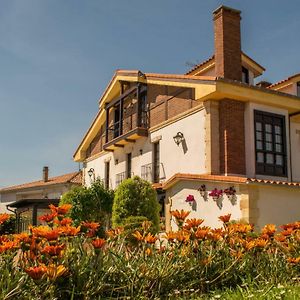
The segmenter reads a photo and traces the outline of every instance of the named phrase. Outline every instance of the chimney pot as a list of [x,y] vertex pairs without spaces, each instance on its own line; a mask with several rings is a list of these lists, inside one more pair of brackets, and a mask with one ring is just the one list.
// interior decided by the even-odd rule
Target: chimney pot
[[46,182],[49,180],[49,176],[48,178],[49,174],[49,170],[48,166],[44,166],[43,169],[43,181]]

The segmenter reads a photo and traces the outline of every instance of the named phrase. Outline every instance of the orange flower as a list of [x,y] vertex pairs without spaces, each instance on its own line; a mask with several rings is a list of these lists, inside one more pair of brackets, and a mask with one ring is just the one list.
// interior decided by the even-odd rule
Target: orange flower
[[186,230],[196,229],[205,221],[202,219],[198,219],[194,218],[192,219],[188,219],[187,218],[186,223],[183,228]]
[[245,234],[249,232],[252,232],[253,230],[253,225],[249,224],[229,224],[228,226],[230,234],[231,233],[241,233]]
[[48,266],[47,267],[47,274],[48,278],[49,278],[53,280],[57,279],[59,277],[64,276],[67,271],[66,267],[62,265],[56,265],[52,264]]
[[262,229],[262,234],[264,235],[273,236],[276,231],[276,226],[273,224],[269,224],[265,225]]
[[3,243],[2,243],[0,247],[0,253],[10,250],[16,247],[18,245],[14,242],[12,241],[8,241]]
[[182,231],[178,231],[176,234],[176,240],[180,242],[188,242],[190,238],[190,234],[185,231],[181,230]]
[[198,239],[204,239],[208,236],[209,230],[208,228],[202,227],[204,228],[200,228],[196,231],[195,236]]
[[51,208],[52,213],[57,213],[59,215],[64,215],[68,213],[68,212],[72,207],[72,205],[70,204],[64,204],[59,206],[55,206],[51,204],[49,206],[50,210]]
[[25,270],[25,271],[32,279],[37,280],[41,279],[43,275],[47,272],[47,268],[44,266],[37,266],[33,267],[30,267],[26,269]]
[[53,229],[47,226],[39,226],[37,227],[33,227],[31,228],[32,234],[38,237],[45,238],[49,241],[55,240],[59,237],[61,230],[57,228]]
[[82,222],[82,226],[88,229],[87,236],[90,237],[94,236],[96,232],[100,225],[100,223],[94,222]]
[[95,249],[100,249],[105,245],[106,241],[104,239],[98,238],[92,241],[92,245],[93,245]]
[[58,256],[62,253],[61,252],[65,247],[65,245],[63,244],[59,245],[49,246],[45,246],[43,250],[41,251],[43,254],[47,254],[51,256]]
[[227,214],[227,215],[220,216],[219,219],[221,221],[224,223],[228,223],[231,217],[231,214]]
[[254,240],[249,240],[251,241],[245,241],[244,246],[247,251],[248,251],[255,247],[255,245],[256,245]]
[[285,242],[286,241],[286,237],[284,235],[278,234],[276,235],[274,236],[276,237],[274,237],[276,241],[281,242]]
[[60,232],[66,236],[73,236],[77,235],[80,231],[80,226],[76,227],[72,226],[64,226],[60,227]]
[[185,211],[182,209],[183,210],[178,211],[180,210],[171,211],[171,215],[175,217],[176,220],[180,220],[180,221],[184,222],[184,221],[190,213],[189,211]]
[[134,237],[139,241],[143,241],[144,237],[143,236],[139,231],[135,231],[132,235]]
[[117,227],[113,229],[111,229],[106,231],[107,236],[112,238],[121,234],[124,230],[124,228],[122,227]]
[[280,233],[285,236],[289,236],[293,234],[294,230],[293,228],[287,228]]
[[167,233],[166,233],[165,237],[167,240],[172,242],[173,241],[176,239],[176,233],[171,231]]
[[6,213],[2,213],[4,214],[0,214],[0,225],[7,221],[10,217],[10,215]]
[[148,233],[148,234],[144,239],[145,242],[151,244],[155,243],[157,239],[157,238],[150,233]]
[[40,221],[48,223],[53,222],[54,219],[57,215],[57,213],[50,213],[52,214],[47,214],[43,215],[38,218]]
[[267,246],[268,242],[267,240],[261,239],[260,240],[259,238],[255,240],[255,246],[259,248],[265,248]]
[[54,220],[54,224],[55,223],[61,226],[67,226],[72,224],[73,220],[70,218],[66,217],[61,220],[57,220],[59,219]]
[[300,257],[296,257],[298,258],[289,258],[287,259],[289,263],[293,264],[297,264],[300,263]]
[[145,250],[145,254],[148,256],[150,256],[152,253],[152,249],[148,248]]

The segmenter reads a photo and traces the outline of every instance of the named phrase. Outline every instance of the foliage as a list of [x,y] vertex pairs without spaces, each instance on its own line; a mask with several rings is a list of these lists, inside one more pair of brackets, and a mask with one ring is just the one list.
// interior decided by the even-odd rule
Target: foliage
[[113,226],[117,226],[124,225],[124,221],[129,217],[134,216],[143,216],[152,222],[153,229],[158,232],[159,228],[159,214],[160,206],[158,202],[155,190],[152,188],[150,183],[144,180],[137,176],[133,177],[135,178],[130,178],[122,182],[118,187],[115,192],[112,217]]
[[[15,215],[8,215],[8,219],[2,223],[0,219],[0,235],[8,234],[12,234],[16,232],[16,219]],[[6,214],[1,214],[4,215]],[[1,216],[0,218],[1,220]]]
[[[178,231],[166,233],[164,236],[154,235],[149,231],[149,221],[143,221],[140,228],[135,228],[130,237],[120,227],[107,230],[105,239],[95,236],[99,224],[94,222],[83,222],[77,227],[73,227],[71,219],[67,217],[71,205],[64,204],[59,207],[51,206],[51,213],[41,217],[45,225],[30,228],[30,233],[0,236],[0,299],[40,300],[69,299],[85,300],[90,299],[166,299],[170,298],[187,299],[238,299],[254,297],[252,299],[276,299],[281,296],[285,299],[296,299],[300,288],[300,222],[283,225],[282,231],[277,232],[274,225],[268,224],[259,232],[253,232],[253,226],[246,223],[230,223],[230,215],[219,217],[223,228],[213,229],[202,225],[205,220],[199,219],[188,219],[188,212],[175,210],[172,214],[179,226]],[[132,218],[126,221],[132,224],[139,218]],[[131,244],[132,237],[137,243]]]
[[69,216],[72,218],[76,225],[83,221],[101,221],[104,223],[109,223],[110,218],[112,209],[113,197],[113,191],[105,188],[103,184],[100,180],[95,180],[91,187],[87,187],[81,186],[72,188],[69,192],[65,193],[62,197],[60,204],[71,204],[72,208],[70,211]]

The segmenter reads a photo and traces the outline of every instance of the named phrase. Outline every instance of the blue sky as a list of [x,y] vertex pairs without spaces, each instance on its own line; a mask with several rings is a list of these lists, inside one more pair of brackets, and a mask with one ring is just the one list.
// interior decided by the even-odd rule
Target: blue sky
[[212,11],[222,4],[242,10],[242,47],[244,51],[267,69],[262,79],[274,82],[300,71],[300,41],[299,36],[300,20],[299,16],[300,1],[296,0],[254,0],[250,1],[234,0],[185,0],[138,0],[87,0],[0,0],[0,164],[0,187],[40,179],[43,165],[49,165],[51,176],[78,170],[78,165],[72,161],[72,156],[97,111],[98,99],[116,69],[139,69],[145,72],[176,73],[184,73],[188,68],[186,62],[199,62],[209,57],[213,52],[213,34]]

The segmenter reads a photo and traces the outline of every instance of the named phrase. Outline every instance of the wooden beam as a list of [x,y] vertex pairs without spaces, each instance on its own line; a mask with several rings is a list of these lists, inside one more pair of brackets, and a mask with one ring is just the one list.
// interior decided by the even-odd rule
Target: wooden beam
[[114,144],[115,147],[124,148],[124,145]]
[[136,140],[128,138],[125,138],[125,141],[131,143],[135,143],[136,141]]

